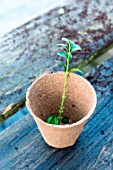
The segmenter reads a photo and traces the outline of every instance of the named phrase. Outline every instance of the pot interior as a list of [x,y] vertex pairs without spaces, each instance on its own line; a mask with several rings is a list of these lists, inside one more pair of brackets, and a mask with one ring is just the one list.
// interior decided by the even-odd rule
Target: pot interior
[[[58,115],[61,102],[61,97],[63,92],[64,74],[63,72],[59,72],[55,73],[49,74],[41,78],[34,83],[36,84],[31,85],[28,96],[27,101],[28,99],[29,106],[34,114],[38,117],[44,121],[45,121],[48,116],[52,114],[54,114]],[[70,74],[68,78],[66,95],[65,102],[65,107],[63,115],[68,117],[73,121],[71,122],[76,122],[81,119],[89,113],[95,102],[95,97],[94,92],[89,84],[85,81],[79,76],[75,74],[71,73]]]

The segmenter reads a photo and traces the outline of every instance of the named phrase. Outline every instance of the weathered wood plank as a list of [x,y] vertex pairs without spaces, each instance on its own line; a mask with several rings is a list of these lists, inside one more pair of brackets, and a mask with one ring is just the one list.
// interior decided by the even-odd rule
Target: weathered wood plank
[[[60,42],[61,37],[66,37],[70,38],[82,46],[83,50],[80,55],[81,56],[75,55],[73,62],[73,66],[77,62],[81,61],[85,59],[93,53],[105,45],[113,41],[113,15],[112,11],[113,5],[113,1],[104,0],[102,1],[98,0],[90,1],[83,1],[73,0],[70,4],[70,0],[67,3],[50,11],[48,13],[38,17],[31,21],[7,34],[0,39],[0,114],[6,106],[15,101],[16,102],[21,99],[25,96],[25,92],[28,86],[27,85],[37,77],[43,74],[53,70],[53,66],[55,71],[61,68],[56,67],[54,60],[55,58],[57,49],[56,44]],[[63,7],[64,10],[64,14],[59,14],[60,7]]]
[[18,109],[22,109],[25,105],[26,98],[23,98],[22,100],[18,102],[11,105],[10,108],[7,109],[9,110],[4,113],[4,111],[1,116],[0,114],[0,123],[1,123],[11,116],[18,111],[20,110]]
[[36,125],[30,115],[25,116],[23,119],[16,123],[11,127],[5,130],[5,132],[0,133],[0,166],[2,170],[9,169],[39,169],[37,170],[58,169],[62,170],[65,169],[71,169],[75,170],[86,169],[92,170],[99,169],[104,169],[111,170],[113,166],[113,152],[112,154],[113,148],[113,92],[113,57],[99,66],[94,70],[86,75],[87,78],[92,84],[95,88],[97,92],[98,102],[96,110],[94,114],[87,123],[83,131],[74,146],[70,147],[66,149],[62,149],[60,150],[49,147],[43,140],[38,130],[37,129]]

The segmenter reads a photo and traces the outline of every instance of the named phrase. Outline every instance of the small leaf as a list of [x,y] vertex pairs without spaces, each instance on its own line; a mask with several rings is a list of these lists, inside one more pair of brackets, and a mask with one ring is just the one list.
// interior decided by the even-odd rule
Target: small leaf
[[52,124],[53,118],[54,120],[55,114],[54,116],[53,114],[49,116],[46,120],[47,123]]
[[71,41],[70,40],[71,52],[79,51],[77,50],[82,50],[82,48],[78,45]]
[[67,117],[63,117],[61,121],[61,122],[65,124],[69,123],[69,118]]
[[72,55],[70,55],[70,62],[72,59]]
[[46,122],[50,124],[59,125],[60,124],[60,120],[59,116],[56,116],[53,114],[49,116],[46,120]]
[[83,71],[80,70],[76,68],[72,68],[71,67],[70,72],[74,72],[80,74],[78,75],[83,75],[84,74]]
[[59,117],[55,116],[52,121],[52,124],[57,125],[61,124],[60,123],[60,121]]
[[62,47],[67,50],[68,48],[68,46],[64,44],[57,44],[57,45]]
[[76,45],[75,48],[72,48],[71,52],[75,52],[83,49],[78,45]]
[[58,61],[60,65],[62,65],[64,69],[64,71],[66,71],[66,67],[65,63],[64,63],[60,61]]
[[66,38],[63,38],[61,39],[69,44],[70,40]]
[[68,57],[67,53],[65,52],[58,52],[57,55],[61,56],[67,59]]

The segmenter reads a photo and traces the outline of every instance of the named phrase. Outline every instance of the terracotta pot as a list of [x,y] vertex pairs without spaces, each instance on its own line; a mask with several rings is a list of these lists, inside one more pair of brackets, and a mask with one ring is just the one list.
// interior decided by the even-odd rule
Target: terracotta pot
[[58,115],[59,109],[60,103],[61,105],[61,98],[63,90],[64,78],[64,72],[55,72],[57,73],[48,74],[40,78],[33,83],[29,88],[27,92],[27,99],[26,104],[28,109],[36,122],[41,133],[44,139],[48,145],[58,148],[64,148],[70,146],[72,146],[75,142],[83,128],[84,125],[89,117],[93,114],[96,104],[96,94],[94,89],[88,81],[80,76],[73,73],[70,73],[68,79],[67,85],[67,89],[65,103],[65,109],[63,115],[68,117],[72,120],[73,124],[61,125],[52,125],[45,122],[46,118],[50,115],[53,114]]

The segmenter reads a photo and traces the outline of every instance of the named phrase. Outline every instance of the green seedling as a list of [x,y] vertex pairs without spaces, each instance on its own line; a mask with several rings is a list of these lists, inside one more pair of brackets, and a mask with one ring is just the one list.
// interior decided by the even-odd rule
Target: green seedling
[[60,125],[60,121],[61,122],[65,124],[69,123],[69,118],[65,117],[62,118],[62,115],[64,111],[65,105],[66,92],[67,84],[67,80],[70,72],[73,72],[78,74],[83,75],[83,72],[77,68],[73,67],[75,68],[70,68],[70,64],[72,59],[72,53],[77,51],[81,50],[81,47],[70,40],[66,38],[62,38],[62,40],[67,44],[59,44],[57,45],[63,48],[63,51],[58,52],[57,55],[59,55],[61,57],[65,58],[66,62],[58,61],[59,63],[64,69],[65,74],[64,83],[62,98],[61,104],[60,107],[58,116],[57,116],[53,114],[49,116],[46,120],[47,123],[56,125]]

